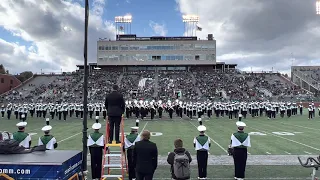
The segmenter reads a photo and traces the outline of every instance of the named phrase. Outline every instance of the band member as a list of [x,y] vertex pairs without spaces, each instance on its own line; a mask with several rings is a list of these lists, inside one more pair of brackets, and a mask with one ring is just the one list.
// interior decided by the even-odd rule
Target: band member
[[11,113],[13,109],[13,107],[11,103],[10,102],[7,106],[6,111],[7,109],[7,117],[9,121],[11,117]]
[[299,106],[300,114],[301,116],[303,113],[303,106],[301,101]]
[[28,149],[30,148],[31,144],[31,136],[27,133],[25,133],[25,127],[27,126],[27,122],[25,122],[24,115],[21,116],[23,116],[22,118],[22,122],[17,123],[16,126],[18,127],[18,131],[14,133],[13,134],[13,139],[19,142],[19,145],[24,147]]
[[158,105],[158,111],[159,117],[161,120],[162,116],[163,110],[163,105],[161,100],[159,100]]
[[239,120],[236,124],[238,128],[238,130],[237,132],[232,134],[231,137],[231,148],[233,148],[233,154],[235,170],[235,179],[243,179],[245,176],[245,172],[247,157],[247,147],[251,147],[250,138],[249,134],[244,132],[244,127],[247,125],[243,122],[239,122]]
[[92,126],[92,129],[94,129],[94,132],[89,135],[88,140],[87,147],[88,145],[91,157],[91,163],[92,179],[97,179],[97,180],[101,178],[102,161],[104,142],[104,138],[103,134],[99,132],[100,127],[101,129],[101,125],[99,122],[99,116],[96,116],[96,124],[95,122]]
[[136,120],[136,126],[132,127],[131,128],[131,132],[130,134],[126,136],[125,141],[125,145],[124,147],[127,151],[128,170],[129,176],[129,180],[135,179],[136,178],[135,171],[135,165],[133,159],[133,150],[134,146],[137,141],[140,141],[140,138],[138,134],[139,124],[139,120]]
[[154,102],[150,102],[150,108],[151,120],[153,120],[156,112],[156,110]]
[[312,105],[309,105],[308,112],[309,112],[308,115],[308,119],[312,119],[313,117],[313,110]]
[[1,117],[4,118],[5,110],[5,106],[3,104],[1,107]]
[[46,145],[46,149],[49,150],[56,149],[58,146],[57,142],[54,136],[50,134],[49,135],[51,128],[52,130],[52,126],[50,126],[49,122],[49,118],[46,118],[46,126],[43,127],[42,130],[43,131],[45,135],[39,138],[38,142],[38,146],[42,145]]
[[200,126],[198,126],[198,130],[200,133],[200,135],[194,138],[194,145],[195,149],[197,152],[198,172],[199,177],[197,178],[200,179],[206,179],[207,177],[207,171],[208,153],[209,149],[211,145],[209,137],[205,135],[206,128],[203,124],[202,126],[202,122],[201,118],[198,119]]

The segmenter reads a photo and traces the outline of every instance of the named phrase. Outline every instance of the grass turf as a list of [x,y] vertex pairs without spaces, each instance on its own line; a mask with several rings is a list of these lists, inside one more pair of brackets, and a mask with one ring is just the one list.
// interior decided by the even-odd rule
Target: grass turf
[[[248,149],[249,153],[253,155],[285,155],[290,154],[294,155],[313,154],[319,154],[320,146],[318,139],[318,129],[320,129],[320,118],[318,117],[312,120],[308,120],[305,116],[296,116],[289,118],[280,118],[269,120],[264,117],[254,118],[250,117],[243,120],[247,125],[245,132],[259,132],[266,135],[251,135],[251,141],[252,147]],[[145,129],[150,131],[156,135],[160,133],[163,135],[157,136],[152,136],[151,141],[157,143],[160,155],[165,155],[173,149],[173,141],[177,138],[181,138],[184,142],[184,146],[194,154],[193,142],[193,138],[198,135],[197,127],[199,123],[195,120],[181,119],[175,119],[171,121],[164,120],[144,121],[140,121],[140,130]],[[59,143],[58,149],[63,150],[82,150],[82,119],[69,118],[67,121],[51,120],[50,124],[53,128],[51,132],[56,138]],[[212,144],[210,152],[211,155],[225,155],[227,147],[230,142],[230,137],[232,133],[236,131],[235,119],[231,120],[224,118],[217,119],[216,117],[210,119],[204,118],[204,123],[207,127],[207,134],[212,140]],[[40,129],[46,124],[43,118],[27,118],[28,125],[26,129],[27,133],[37,133],[32,135],[33,143],[37,143],[37,139],[44,134]],[[17,129],[15,125],[19,120],[14,119],[8,120],[4,118],[0,120],[0,131],[4,131],[15,132]],[[134,119],[125,120],[125,131],[129,133],[130,127],[135,125]],[[92,132],[91,127],[95,120],[89,118],[88,123],[89,133]],[[105,132],[105,122],[102,121],[103,126],[101,132]],[[287,135],[281,135],[284,133],[290,133]]]
[[[290,118],[280,118],[269,120],[265,116],[255,118],[249,117],[243,120],[247,125],[245,132],[259,132],[266,135],[251,135],[251,141],[252,147],[247,150],[252,155],[296,155],[319,154],[320,146],[318,139],[318,130],[320,127],[320,117],[308,121],[306,113],[302,116],[294,116]],[[195,156],[195,151],[193,147],[193,138],[198,135],[197,127],[199,123],[195,120],[190,120],[186,118],[181,119],[176,118],[171,121],[163,120],[141,121],[139,130],[146,129],[156,134],[161,133],[163,135],[151,137],[151,141],[157,143],[159,155],[166,156],[168,152],[173,150],[173,141],[177,138],[181,138],[184,142],[184,146]],[[227,147],[230,142],[230,135],[237,130],[235,125],[236,119],[230,120],[227,118],[214,118],[203,118],[204,124],[207,128],[206,134],[212,138],[212,144],[210,152],[211,155],[225,155]],[[56,138],[59,144],[58,150],[82,150],[82,119],[68,118],[67,121],[51,120],[50,123],[53,127],[52,133]],[[309,176],[311,169],[302,168],[301,166],[257,166],[247,166],[246,176],[250,179],[268,178],[279,179],[291,178],[304,179]],[[41,129],[45,124],[44,118],[27,118],[28,125],[26,131],[29,133],[37,133],[32,136],[34,146],[43,133]],[[222,166],[208,166],[208,177],[217,179],[232,178],[233,172],[233,166]],[[17,129],[15,125],[18,121],[14,118],[10,120],[4,118],[0,120],[0,131],[4,131],[15,132]],[[170,174],[167,166],[159,166],[155,175],[156,178],[169,178]],[[135,119],[125,120],[125,131],[129,132],[131,126],[135,126]],[[89,133],[92,132],[91,126],[95,120],[88,118]],[[197,177],[197,168],[193,166],[193,177]],[[101,132],[105,132],[105,122],[101,121],[103,125]],[[283,136],[283,132],[290,133]]]

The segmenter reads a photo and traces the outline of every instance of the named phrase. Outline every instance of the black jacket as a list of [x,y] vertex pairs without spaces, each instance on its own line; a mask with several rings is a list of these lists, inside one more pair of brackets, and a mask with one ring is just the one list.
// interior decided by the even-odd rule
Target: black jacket
[[133,150],[133,158],[134,164],[136,168],[136,172],[149,174],[153,174],[157,167],[158,161],[158,152],[156,144],[148,140],[142,140],[140,141],[135,143],[135,146]]
[[125,101],[123,97],[123,95],[116,91],[113,91],[113,92],[107,95],[105,102],[105,106],[107,110],[107,115],[110,116],[122,116],[125,110]]
[[186,148],[177,148],[173,150],[175,151],[173,152],[171,152],[168,156],[167,161],[171,166],[171,175],[173,179],[176,179],[175,174],[174,176],[173,168],[175,153],[177,154],[181,154],[185,152],[189,159],[189,164],[192,160],[190,153],[186,150],[184,149]]

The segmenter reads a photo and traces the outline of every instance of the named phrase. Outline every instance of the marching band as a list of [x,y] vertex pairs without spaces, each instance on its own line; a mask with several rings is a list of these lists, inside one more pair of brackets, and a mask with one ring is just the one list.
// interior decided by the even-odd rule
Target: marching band
[[[217,118],[226,117],[229,119],[238,119],[239,114],[241,114],[242,118],[246,120],[248,113],[253,117],[260,117],[264,115],[269,119],[275,119],[279,114],[280,118],[295,116],[299,114],[302,115],[303,111],[303,107],[302,103],[280,102],[215,102],[211,101],[197,102],[185,102],[177,100],[173,101],[169,100],[165,102],[161,100],[157,101],[153,100],[150,101],[146,100],[134,100],[132,101],[125,101],[126,108],[125,114],[126,118],[139,118],[143,120],[148,116],[152,120],[156,118],[163,119],[163,111],[167,112],[170,119],[173,119],[173,113],[175,113],[177,117],[181,118],[186,116],[192,119],[202,118],[204,114],[210,119],[213,115]],[[14,104],[10,103],[6,106],[1,104],[1,118],[12,119],[11,115],[20,120],[23,114],[27,120],[28,114],[33,118],[35,113],[37,118],[45,118],[50,117],[51,120],[57,118],[57,119],[66,121],[68,117],[83,118],[83,105],[79,103],[63,103],[59,104],[49,103],[24,103]],[[104,119],[106,119],[107,111],[103,103],[88,103],[88,114],[90,119],[96,116],[102,115]],[[307,118],[311,119],[315,117],[315,107],[314,103],[310,103],[308,109],[309,113]],[[318,108],[319,114],[320,117],[320,108]]]

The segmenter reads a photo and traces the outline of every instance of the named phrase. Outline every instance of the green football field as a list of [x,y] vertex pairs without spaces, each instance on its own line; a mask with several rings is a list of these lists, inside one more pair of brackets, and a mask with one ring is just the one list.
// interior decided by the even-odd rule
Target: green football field
[[[283,119],[278,116],[274,119],[269,120],[265,117],[254,118],[250,117],[242,120],[247,124],[245,131],[251,133],[251,143],[252,147],[248,149],[248,156],[247,179],[306,179],[311,172],[311,169],[307,169],[300,166],[297,159],[298,155],[305,157],[315,157],[319,155],[320,147],[319,140],[320,118],[318,117],[308,121],[306,114]],[[193,156],[193,163],[196,163],[196,153],[193,147],[193,138],[198,135],[197,127],[199,124],[197,120],[191,120],[185,117],[183,119],[177,118],[170,120],[166,117],[161,120],[156,119],[151,121],[150,119],[140,121],[140,132],[144,129],[152,132],[151,140],[157,144],[159,152],[159,167],[156,173],[156,178],[163,179],[170,177],[169,171],[166,165],[166,157],[168,153],[173,150],[173,141],[177,138],[181,138],[184,142],[185,148],[190,151]],[[203,122],[207,129],[206,134],[211,138],[211,147],[209,159],[209,166],[208,177],[214,179],[228,179],[233,178],[233,174],[232,157],[226,156],[231,134],[237,130],[235,123],[237,119],[230,120],[226,117],[217,119],[215,116],[210,119],[203,117]],[[82,150],[82,119],[70,118],[67,121],[51,120],[49,124],[53,126],[52,133],[56,138],[58,142],[58,150]],[[40,130],[45,124],[45,119],[41,118],[32,118],[28,117],[26,132],[32,133],[33,145],[36,145],[38,138],[44,133]],[[15,124],[19,121],[14,118],[10,120],[4,118],[0,120],[0,131],[6,131],[13,132],[17,130]],[[130,132],[130,127],[135,125],[135,119],[125,120],[125,132]],[[91,127],[95,120],[89,118],[88,123],[89,133],[92,132]],[[194,165],[192,176],[197,177],[197,169]],[[100,120],[103,125],[102,131],[105,132],[105,121]]]

